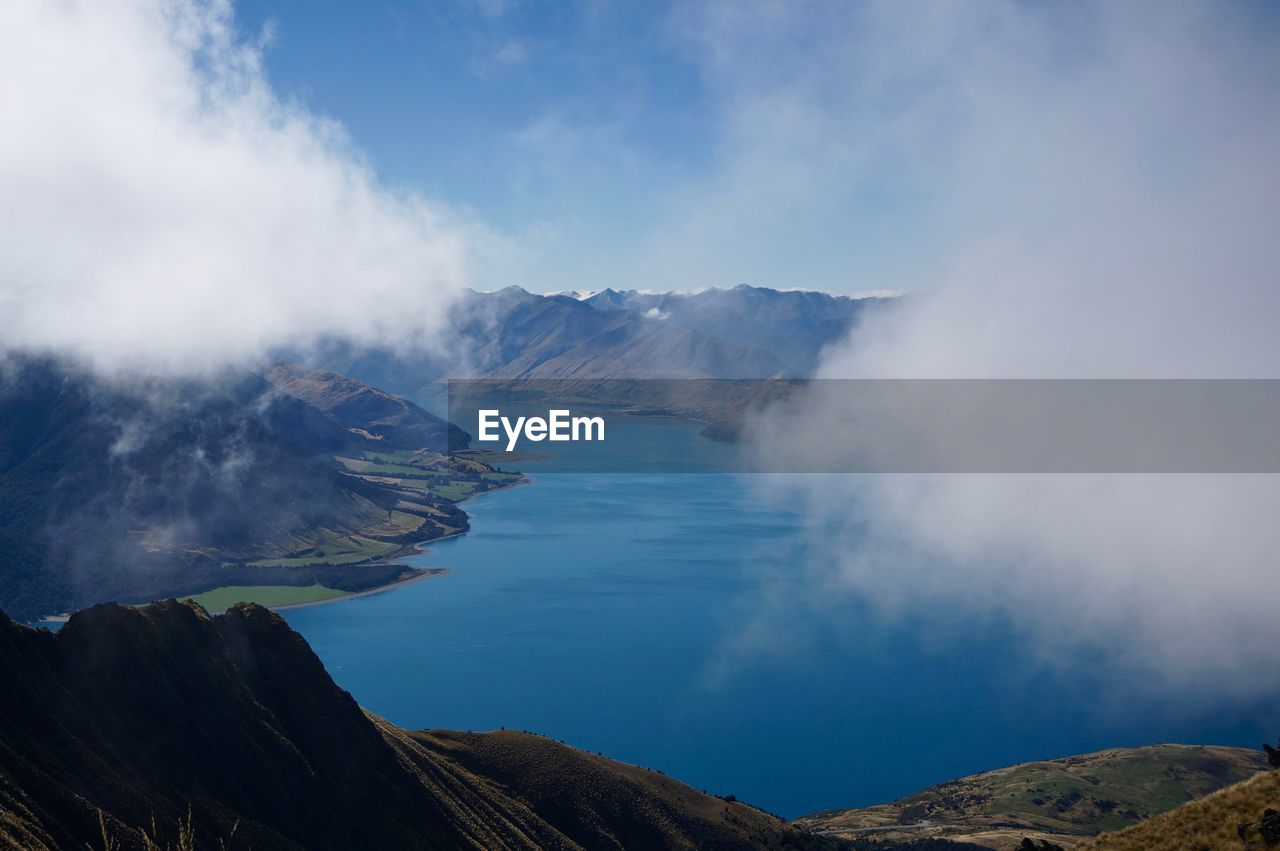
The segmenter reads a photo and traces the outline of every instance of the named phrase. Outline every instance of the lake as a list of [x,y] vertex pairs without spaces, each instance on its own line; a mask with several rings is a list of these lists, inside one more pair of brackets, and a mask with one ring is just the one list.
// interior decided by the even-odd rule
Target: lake
[[[841,603],[833,616],[816,617],[807,608],[789,612],[785,588],[809,558],[820,558],[801,512],[752,477],[723,474],[604,474],[538,473],[530,463],[533,483],[469,501],[472,533],[435,544],[411,561],[422,567],[449,567],[449,573],[376,595],[283,613],[324,661],[334,678],[364,706],[404,727],[484,730],[504,727],[539,732],[585,749],[655,769],[717,794],[731,794],[789,818],[825,808],[882,802],[946,779],[1007,764],[1112,747],[1178,741],[1255,746],[1274,735],[1261,711],[1232,714],[1176,710],[1120,692],[1086,664],[1065,673],[1038,666],[1013,629],[997,621],[970,622],[963,613],[934,612],[926,619],[885,619],[856,600]],[[751,623],[757,625],[750,641],[740,636]]]

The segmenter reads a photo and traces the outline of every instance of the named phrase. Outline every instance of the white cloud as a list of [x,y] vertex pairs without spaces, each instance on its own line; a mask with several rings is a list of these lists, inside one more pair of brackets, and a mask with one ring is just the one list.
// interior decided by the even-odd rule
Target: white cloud
[[[1280,64],[1275,30],[1251,19],[1251,5],[1198,2],[1162,3],[1159,14],[1137,3],[939,5],[934,16],[899,4],[869,4],[846,20],[785,4],[744,25],[731,7],[718,7],[731,21],[709,35],[709,55],[732,64],[750,48],[774,56],[767,31],[804,29],[820,80],[788,91],[783,116],[817,115],[858,154],[871,138],[901,152],[904,179],[927,188],[938,232],[920,250],[939,252],[942,274],[898,309],[869,319],[851,343],[827,354],[823,375],[881,377],[1279,377],[1280,247],[1272,231],[1280,216],[1280,119],[1275,90]],[[826,600],[834,588],[878,601],[889,610],[919,618],[939,605],[1010,616],[1038,639],[1047,657],[1071,657],[1067,649],[1096,644],[1119,669],[1140,669],[1189,693],[1268,692],[1280,671],[1280,625],[1271,602],[1279,597],[1280,483],[1275,476],[883,476],[857,482],[854,495],[838,490],[828,476],[807,480],[796,495],[830,523],[816,523],[831,562],[797,579],[796,594]],[[842,88],[862,99],[894,99],[886,127],[862,124]],[[817,422],[812,435],[790,422],[795,445],[824,447],[829,423]],[[779,153],[817,152],[820,174],[840,152],[819,141]],[[766,89],[770,69],[757,68]]]
[[0,6],[0,107],[6,126],[0,145],[0,336],[4,346],[46,348],[84,359],[99,367],[191,372],[250,362],[271,347],[335,333],[364,341],[424,343],[440,329],[449,300],[463,287],[469,239],[487,237],[484,229],[425,199],[385,189],[338,126],[276,95],[265,77],[257,48],[237,35],[230,5],[224,0],[106,0],[57,2],[15,0]]

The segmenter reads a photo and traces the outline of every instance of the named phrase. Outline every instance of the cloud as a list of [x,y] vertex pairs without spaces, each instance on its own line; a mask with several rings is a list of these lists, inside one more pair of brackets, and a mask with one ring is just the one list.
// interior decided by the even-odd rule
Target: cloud
[[[781,111],[757,113],[819,134],[760,160],[780,179],[794,167],[806,181],[847,161],[889,167],[932,211],[920,251],[937,253],[938,274],[897,309],[870,317],[847,344],[827,353],[821,374],[831,377],[1208,377],[1279,377],[1280,245],[1270,232],[1280,216],[1280,120],[1275,87],[1280,61],[1275,28],[1251,4],[1163,3],[1158,15],[1138,4],[939,4],[931,15],[896,4],[868,4],[846,14],[778,4],[747,21],[730,5],[704,21],[709,62],[735,76],[738,58],[752,51],[774,57],[773,31],[803,38],[813,66],[783,51],[777,73],[759,64],[757,107],[778,96]],[[887,611],[918,618],[939,606],[1014,620],[1048,659],[1065,662],[1093,649],[1115,670],[1143,673],[1186,694],[1270,694],[1280,670],[1277,554],[1280,484],[1274,476],[880,476],[837,485],[830,476],[805,479],[791,492],[818,516],[815,535],[830,558],[797,578],[792,592],[827,609],[834,591],[877,602]],[[832,422],[788,422],[795,445],[824,447],[837,433]],[[884,125],[866,124],[859,104],[891,101]],[[915,280],[889,280],[882,284],[918,290]],[[795,164],[793,155],[807,151],[818,159]]]
[[362,342],[423,344],[440,331],[448,305],[464,284],[471,243],[489,236],[477,223],[425,198],[384,187],[338,125],[275,93],[263,70],[259,45],[238,35],[230,4],[224,0],[106,0],[95,2],[16,0],[0,7],[0,107],[7,123],[0,150],[0,339],[5,347],[52,351],[87,361],[99,369],[189,373],[251,363],[273,347],[302,345],[321,335],[338,335]]
[[516,38],[507,38],[494,43],[484,45],[479,54],[472,58],[469,64],[470,70],[479,78],[485,80],[493,80],[504,72],[521,65],[529,60],[532,52],[528,43]]

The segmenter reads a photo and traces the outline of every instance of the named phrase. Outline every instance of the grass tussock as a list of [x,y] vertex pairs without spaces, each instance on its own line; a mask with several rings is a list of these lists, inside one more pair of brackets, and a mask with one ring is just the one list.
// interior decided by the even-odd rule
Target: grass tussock
[[[153,813],[149,827],[141,828],[138,833],[143,848],[147,851],[196,851],[197,845],[196,832],[191,810],[189,807],[186,817],[178,822],[171,841],[167,842],[161,839],[161,832],[158,828]],[[100,837],[100,845],[86,844],[87,851],[120,851],[125,845],[111,826],[105,812],[99,809],[97,813]],[[224,851],[232,845],[239,826],[238,820],[232,827],[228,836],[217,840],[219,850]]]
[[1280,809],[1280,772],[1269,772],[1238,783],[1121,831],[1101,835],[1091,843],[1081,846],[1092,851],[1218,851],[1222,849],[1262,849],[1267,847],[1255,829],[1247,832],[1247,839],[1240,838],[1237,827],[1242,823],[1259,821],[1267,808]]

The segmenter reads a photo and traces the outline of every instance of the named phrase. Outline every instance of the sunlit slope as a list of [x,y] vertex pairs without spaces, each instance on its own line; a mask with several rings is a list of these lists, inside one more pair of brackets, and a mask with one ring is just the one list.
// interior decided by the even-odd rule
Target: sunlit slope
[[[1280,809],[1280,774],[1268,772],[1225,788],[1121,831],[1103,835],[1081,847],[1101,851],[1171,851],[1261,848],[1267,847],[1258,830],[1258,824],[1267,808]],[[1241,824],[1248,824],[1243,841],[1240,833]]]
[[[1132,749],[1115,749],[1066,758],[1022,764],[946,782],[889,804],[860,809],[825,811],[798,820],[800,826],[835,835],[856,836],[867,829],[903,825],[903,836],[1030,832],[1083,836],[1125,827],[1252,776],[1267,768],[1262,753],[1238,748],[1166,744]],[[907,827],[928,821],[929,827]]]

